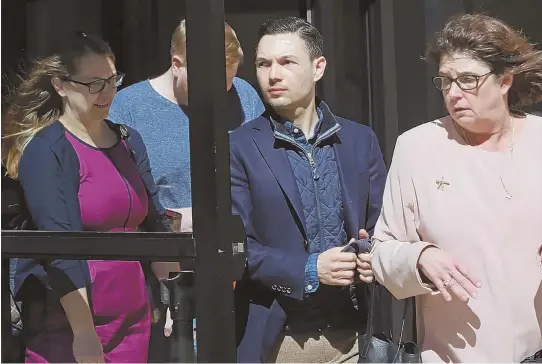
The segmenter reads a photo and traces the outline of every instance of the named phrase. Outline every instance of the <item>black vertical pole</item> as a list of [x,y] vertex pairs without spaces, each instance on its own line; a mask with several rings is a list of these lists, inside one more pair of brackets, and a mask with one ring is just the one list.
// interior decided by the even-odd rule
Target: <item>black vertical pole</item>
[[231,263],[232,259],[231,204],[229,162],[229,145],[227,127],[225,121],[226,103],[224,15],[223,0],[187,0],[187,58],[190,130],[192,197],[194,232],[197,253],[196,258],[195,290],[196,298],[195,302],[197,330],[198,362],[236,362],[236,345],[234,327],[234,316]]
[[368,9],[368,39],[369,43],[368,54],[371,77],[370,81],[371,93],[371,104],[372,126],[378,138],[383,153],[388,166],[391,162],[394,146],[399,133],[397,86],[396,42],[395,37],[396,26],[395,21],[395,2],[386,0],[373,3]]

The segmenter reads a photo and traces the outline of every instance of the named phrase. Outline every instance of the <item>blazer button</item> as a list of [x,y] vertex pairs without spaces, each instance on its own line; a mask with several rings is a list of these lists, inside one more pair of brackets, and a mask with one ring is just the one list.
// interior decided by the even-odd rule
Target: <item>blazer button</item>
[[290,288],[287,288],[286,291],[287,294],[291,294],[292,293]]
[[272,285],[271,289],[272,287],[272,290],[276,291],[277,290],[277,286],[276,285]]

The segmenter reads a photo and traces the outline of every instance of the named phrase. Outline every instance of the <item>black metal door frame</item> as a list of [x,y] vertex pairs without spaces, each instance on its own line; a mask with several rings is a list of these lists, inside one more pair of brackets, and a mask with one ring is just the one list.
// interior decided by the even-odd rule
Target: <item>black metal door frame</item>
[[194,237],[197,242],[195,285],[198,352],[198,362],[237,362],[232,282],[234,277],[231,270],[232,244],[235,239],[235,226],[242,226],[240,219],[234,220],[231,214],[230,170],[229,165],[229,141],[227,127],[223,117],[226,112],[226,90],[224,35],[224,7],[223,0],[187,0],[187,15],[186,19],[190,133],[193,219],[194,223]]

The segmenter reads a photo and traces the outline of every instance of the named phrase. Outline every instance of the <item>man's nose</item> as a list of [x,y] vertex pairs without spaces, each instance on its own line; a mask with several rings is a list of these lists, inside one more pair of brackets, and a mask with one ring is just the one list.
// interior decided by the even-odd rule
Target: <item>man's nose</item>
[[278,63],[273,63],[270,68],[269,75],[269,79],[275,81],[279,81],[281,80],[281,76],[280,65],[276,64]]

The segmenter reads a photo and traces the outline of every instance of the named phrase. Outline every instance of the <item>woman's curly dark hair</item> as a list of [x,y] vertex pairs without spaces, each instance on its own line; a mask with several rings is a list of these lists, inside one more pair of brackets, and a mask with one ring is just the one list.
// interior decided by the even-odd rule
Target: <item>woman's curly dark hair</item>
[[527,106],[542,101],[542,51],[537,49],[534,44],[530,43],[526,36],[500,20],[484,14],[463,14],[452,18],[447,22],[442,31],[437,34],[433,42],[428,48],[425,58],[435,60],[438,64],[443,56],[461,54],[485,63],[497,76],[505,73],[512,74],[514,78],[508,97],[508,103],[510,107]]

